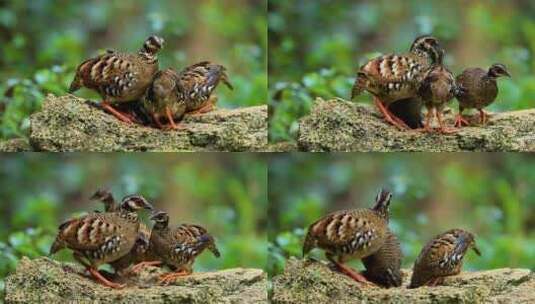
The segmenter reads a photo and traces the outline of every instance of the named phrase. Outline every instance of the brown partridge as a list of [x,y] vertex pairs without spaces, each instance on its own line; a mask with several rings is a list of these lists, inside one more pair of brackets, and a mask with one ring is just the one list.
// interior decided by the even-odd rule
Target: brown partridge
[[427,243],[420,253],[414,265],[411,281],[409,288],[416,288],[425,285],[434,286],[440,283],[444,277],[459,274],[461,270],[464,256],[468,249],[472,248],[476,254],[481,255],[479,250],[476,246],[473,234],[467,231],[460,229],[452,229],[435,237]]
[[130,252],[136,241],[140,224],[137,212],[143,209],[152,209],[152,207],[142,196],[127,196],[123,200],[119,211],[99,213],[92,213],[82,217],[69,220],[60,225],[58,234],[50,250],[51,255],[62,249],[67,248],[73,251],[73,257],[80,263],[85,266],[88,271],[97,281],[106,286],[114,288],[121,288],[124,286],[110,281],[101,275],[98,271],[98,267],[103,264],[114,262]]
[[151,218],[155,223],[153,227],[150,239],[150,245],[155,255],[161,263],[168,265],[176,271],[161,276],[160,283],[168,284],[178,277],[190,275],[193,271],[193,264],[197,256],[207,249],[211,251],[215,257],[219,257],[220,253],[215,244],[214,238],[201,226],[189,224],[183,224],[175,228],[169,228],[169,217],[167,213],[160,211],[153,215]]
[[180,126],[175,123],[175,119],[180,119],[186,111],[186,102],[179,97],[178,84],[179,76],[177,72],[170,68],[158,72],[155,76],[153,82],[149,87],[146,94],[143,99],[143,105],[152,118],[158,128],[163,129],[164,127],[160,120],[162,116],[167,119],[172,129],[178,129]]
[[164,128],[160,121],[160,117],[165,116],[174,130],[180,127],[174,122],[181,119],[185,113],[189,112],[190,114],[203,113],[211,111],[217,99],[212,93],[221,81],[231,89],[233,89],[223,66],[204,61],[188,67],[178,73],[171,69],[167,69],[157,74],[144,99],[144,104],[145,108],[153,118],[154,122],[160,128]]
[[339,270],[359,282],[368,282],[361,274],[343,264],[350,259],[362,259],[376,252],[382,247],[387,237],[388,225],[388,209],[392,195],[389,191],[381,190],[377,196],[374,207],[369,209],[359,209],[336,211],[320,219],[309,226],[303,247],[303,255],[308,254],[312,249],[317,248],[323,249],[328,260],[337,266]]
[[474,108],[478,110],[480,114],[480,123],[485,124],[487,121],[488,114],[482,109],[494,102],[498,94],[497,78],[503,76],[511,77],[504,64],[496,63],[491,66],[488,71],[486,71],[480,68],[470,68],[463,71],[456,79],[457,83],[463,89],[455,96],[459,102],[459,112],[456,118],[455,125],[460,127],[463,125],[468,125],[468,123],[462,116],[463,109],[470,109]]
[[384,116],[385,120],[401,129],[408,129],[408,126],[400,119],[394,115],[388,110],[388,106],[393,102],[399,100],[408,99],[417,96],[418,87],[432,65],[436,64],[443,51],[437,39],[431,36],[421,36],[414,40],[408,53],[401,55],[390,54],[378,57],[369,61],[361,67],[357,74],[357,77],[353,86],[351,100],[365,90],[373,95],[375,104]]
[[444,107],[458,93],[459,89],[455,82],[453,74],[446,68],[442,64],[442,53],[436,65],[433,65],[428,72],[422,82],[418,90],[418,94],[427,110],[426,120],[424,126],[425,131],[431,131],[431,120],[434,114],[439,122],[439,131],[442,133],[450,133],[455,132],[446,127],[442,119],[442,112]]
[[366,279],[376,284],[387,288],[394,287],[398,287],[402,285],[401,264],[403,255],[402,254],[400,244],[398,239],[391,231],[387,231],[386,239],[384,244],[377,252],[362,259],[362,262],[366,269],[362,274]]
[[[145,262],[153,259],[149,248],[151,230],[144,223],[140,222],[138,233],[138,236],[134,245],[130,252],[114,262],[109,263],[115,271],[116,274],[123,275],[130,266],[134,264],[133,270],[140,266],[137,265],[144,265]],[[116,203],[112,193],[106,189],[98,189],[91,198],[93,200],[98,200],[104,204],[105,208],[104,207],[105,212],[115,212],[120,210],[120,205]]]
[[212,110],[217,100],[217,96],[211,95],[220,82],[226,85],[230,90],[234,90],[230,82],[224,66],[212,63],[208,61],[203,61],[185,68],[179,73],[178,88],[180,99],[184,101],[186,105],[186,112],[191,114],[208,112]]
[[124,114],[112,107],[110,103],[122,103],[140,99],[143,95],[151,83],[154,76],[158,70],[158,61],[157,54],[162,47],[164,42],[163,38],[156,36],[150,36],[144,43],[142,47],[137,54],[108,51],[104,54],[87,60],[78,66],[75,77],[70,86],[69,92],[72,93],[83,87],[97,91],[101,96],[103,100],[101,104],[103,108],[107,110],[122,121],[130,123],[131,119]]

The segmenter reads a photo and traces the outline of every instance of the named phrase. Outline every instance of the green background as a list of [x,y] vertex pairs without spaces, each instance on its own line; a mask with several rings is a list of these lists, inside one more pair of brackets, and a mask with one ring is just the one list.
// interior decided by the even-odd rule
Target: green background
[[[29,125],[29,115],[39,109],[46,94],[65,95],[76,68],[85,59],[99,54],[108,49],[136,52],[150,34],[158,34],[166,40],[164,48],[159,54],[160,68],[172,67],[178,69],[203,60],[210,60],[226,66],[235,91],[220,88],[215,91],[219,98],[218,106],[225,108],[231,108],[262,104],[266,103],[267,89],[267,35],[266,0],[199,0],[195,1],[161,0],[122,0],[100,1],[37,0],[33,1],[1,1],[0,9],[0,139],[27,136]],[[75,94],[82,97],[101,100],[97,93],[84,89]]]
[[[309,112],[315,97],[329,98],[338,97],[349,99],[354,77],[359,67],[368,60],[381,54],[407,52],[413,40],[419,35],[431,33],[437,37],[446,51],[445,63],[455,75],[468,67],[479,67],[488,68],[492,63],[499,62],[505,64],[512,76],[511,80],[502,78],[498,81],[500,92],[496,102],[489,107],[490,111],[501,111],[531,108],[535,106],[535,2],[523,0],[500,1],[496,0],[450,0],[446,1],[430,0],[327,0],[307,1],[270,0],[268,14],[269,36],[269,103],[271,108],[270,125],[270,140],[275,141],[293,141],[298,129],[298,119]],[[354,99],[359,102],[371,102],[371,97],[367,92]],[[457,103],[454,99],[450,104],[457,112]]]
[[[218,259],[208,252],[201,254],[194,265],[194,271],[216,270],[234,267],[246,267],[263,268],[266,264],[267,162],[261,154],[242,154],[204,153],[201,158],[194,154],[168,154],[164,153],[136,154],[101,154],[95,153],[59,154],[32,153],[26,154],[0,155],[0,256],[0,291],[3,290],[3,278],[14,270],[22,255],[32,258],[47,255],[60,223],[72,217],[103,208],[100,203],[88,199],[100,187],[109,187],[118,201],[126,194],[143,194],[155,208],[169,213],[171,226],[183,223],[195,223],[204,226],[215,238],[222,257]],[[70,250],[64,250],[52,257],[58,260],[73,261]],[[147,212],[141,212],[144,222],[152,226]]]
[[[481,258],[469,252],[465,258],[465,270],[479,270],[506,267],[517,267],[535,269],[535,179],[535,156],[526,154],[472,153],[391,153],[313,154],[296,153],[292,154],[279,154],[272,158],[269,168],[269,220],[268,235],[269,243],[268,274],[273,275],[282,272],[287,258],[291,256],[301,257],[303,240],[308,226],[321,217],[335,210],[371,207],[380,188],[384,187],[394,192],[390,207],[390,228],[399,237],[404,255],[402,267],[411,267],[424,244],[434,236],[452,228],[464,228],[476,234],[476,242],[482,253]],[[322,250],[314,250],[312,255],[325,261]],[[362,268],[360,261],[353,261],[352,266]]]

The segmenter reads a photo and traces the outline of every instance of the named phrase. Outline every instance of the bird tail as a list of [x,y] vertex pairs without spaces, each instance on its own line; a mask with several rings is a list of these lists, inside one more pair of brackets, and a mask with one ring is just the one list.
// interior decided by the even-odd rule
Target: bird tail
[[220,253],[215,243],[214,239],[211,235],[207,234],[203,234],[197,238],[198,244],[199,249],[206,248],[209,250],[213,253],[215,257],[220,257]]
[[361,72],[358,73],[351,91],[351,100],[353,100],[356,96],[360,95],[366,86],[367,81],[367,77],[365,73]]

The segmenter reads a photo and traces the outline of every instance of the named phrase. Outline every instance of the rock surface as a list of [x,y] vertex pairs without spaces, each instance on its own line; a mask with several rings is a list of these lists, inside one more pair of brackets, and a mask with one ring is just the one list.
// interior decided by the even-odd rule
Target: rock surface
[[527,269],[512,269],[506,268],[475,272],[464,272],[457,276],[447,277],[443,286],[406,289],[410,279],[410,270],[403,270],[403,287],[386,289],[373,286],[362,286],[346,276],[332,270],[322,262],[307,261],[291,258],[287,263],[285,272],[273,278],[273,287],[272,304],[325,303],[335,303],[339,304],[350,303],[467,303],[535,303],[535,274]]
[[187,115],[182,122],[187,129],[182,130],[164,131],[149,127],[137,125],[127,125],[95,106],[92,102],[70,95],[59,97],[48,95],[41,110],[30,117],[30,145],[37,151],[176,151],[262,151],[267,144],[267,105],[230,110],[220,109],[201,115]]
[[[394,127],[385,123],[378,112],[371,105],[354,103],[339,99],[327,100],[317,99],[309,115],[301,119],[299,124],[298,145],[300,150],[307,151],[432,151],[440,152],[445,151],[535,151],[535,109],[501,113],[497,113],[491,117],[489,123],[485,126],[464,127],[457,133],[448,135],[438,134],[430,134],[413,131],[399,131]],[[447,125],[452,126],[454,113],[447,113],[445,116]]]
[[190,276],[178,279],[174,284],[167,286],[160,286],[156,283],[158,276],[162,274],[163,270],[153,267],[149,267],[138,276],[133,276],[125,281],[129,286],[120,290],[114,290],[98,284],[82,275],[83,270],[80,266],[72,264],[63,264],[44,257],[33,260],[22,258],[15,272],[6,278],[6,303],[229,303],[267,303],[267,281],[265,273],[259,269],[247,269],[237,268],[224,270],[216,272],[195,273]]

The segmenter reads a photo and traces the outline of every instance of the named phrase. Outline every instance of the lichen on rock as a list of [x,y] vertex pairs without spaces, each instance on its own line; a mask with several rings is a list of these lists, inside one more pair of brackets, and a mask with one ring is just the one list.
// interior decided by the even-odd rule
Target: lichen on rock
[[406,289],[412,271],[403,269],[403,287],[387,289],[369,285],[365,286],[354,281],[347,276],[332,270],[323,262],[290,258],[287,262],[285,272],[273,278],[273,291],[271,300],[273,304],[330,303],[344,304],[357,303],[456,303],[535,303],[535,274],[527,269],[511,269],[507,268],[473,272],[463,272],[459,275],[446,278],[443,285],[435,287],[424,287],[413,289]]
[[177,279],[174,283],[168,286],[161,286],[157,284],[158,276],[165,272],[161,268],[148,267],[138,275],[134,275],[119,281],[128,284],[125,288],[117,290],[102,286],[86,276],[81,266],[68,263],[61,263],[45,257],[32,260],[24,257],[19,263],[15,272],[6,278],[5,303],[12,303],[230,303],[249,303],[253,304],[267,303],[267,277],[261,269],[246,269],[240,268],[228,269],[215,272],[195,273],[189,276]]
[[[401,131],[383,121],[380,115],[371,105],[351,102],[340,99],[325,100],[318,98],[315,102],[310,114],[301,119],[299,124],[298,143],[299,149],[303,151],[357,151],[361,152],[378,151],[386,152],[397,151],[422,151],[443,152],[466,151],[509,151],[522,152],[535,151],[535,109],[500,113],[495,113],[487,125],[464,127],[454,134],[427,133],[414,131]],[[451,111],[445,115],[447,125],[453,125],[454,113]]]
[[182,122],[186,129],[181,130],[161,130],[146,126],[125,124],[96,106],[93,102],[70,95],[59,97],[48,95],[43,103],[42,110],[31,115],[30,122],[30,144],[36,151],[101,151],[105,152],[116,151],[262,151],[267,144],[267,105],[235,109],[220,109],[200,115],[187,115]]

